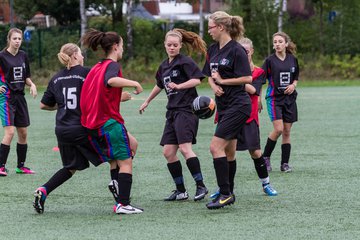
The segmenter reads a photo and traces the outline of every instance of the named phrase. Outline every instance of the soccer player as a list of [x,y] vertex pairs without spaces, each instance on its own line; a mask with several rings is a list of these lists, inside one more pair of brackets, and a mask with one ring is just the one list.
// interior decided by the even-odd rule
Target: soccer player
[[4,136],[1,142],[0,149],[0,176],[7,176],[7,172],[6,165],[11,143],[15,133],[15,127],[18,136],[18,140],[16,149],[17,153],[17,167],[14,172],[21,174],[34,174],[35,172],[25,166],[26,157],[28,148],[27,139],[27,128],[30,124],[28,109],[24,91],[25,85],[30,86],[30,93],[34,99],[37,95],[36,85],[31,80],[31,76],[28,58],[26,53],[20,49],[22,42],[22,31],[17,28],[11,28],[8,33],[7,38],[7,46],[0,53],[0,116],[4,130]]
[[245,124],[250,115],[251,109],[251,104],[249,95],[245,90],[245,84],[252,82],[252,75],[247,55],[244,48],[237,42],[244,34],[244,28],[241,16],[232,16],[222,11],[218,11],[210,15],[208,25],[208,33],[216,42],[209,47],[207,53],[207,58],[203,69],[203,73],[208,76],[208,81],[215,95],[215,99],[217,104],[218,117],[218,121],[216,129],[210,145],[210,151],[212,155],[217,181],[219,187],[220,193],[217,198],[207,204],[207,208],[212,209],[221,208],[235,202],[235,196],[230,190],[230,182],[233,182],[236,170],[236,165],[234,159],[236,148],[237,137],[241,129]]
[[296,46],[285,32],[278,32],[273,35],[273,48],[275,49],[275,53],[267,57],[262,67],[264,69],[268,82],[268,86],[265,99],[266,98],[268,113],[273,125],[273,129],[268,138],[264,151],[263,156],[267,165],[268,171],[272,170],[270,161],[270,157],[275,147],[278,138],[282,135],[282,143],[281,148],[282,152],[281,157],[281,163],[280,170],[287,173],[292,171],[292,169],[289,165],[291,146],[290,135],[292,124],[297,121],[298,117],[296,100],[297,96],[296,88],[299,75],[299,67],[297,59],[294,55],[296,52]]
[[199,120],[192,112],[192,102],[198,95],[195,87],[200,84],[204,76],[194,61],[189,57],[181,54],[180,50],[184,44],[188,47],[201,53],[206,53],[206,44],[197,34],[181,29],[173,29],[166,34],[164,43],[168,58],[161,63],[156,74],[156,84],[148,97],[138,110],[143,113],[145,109],[154,98],[164,89],[167,95],[168,101],[167,106],[166,121],[160,145],[163,146],[163,154],[167,161],[168,169],[174,181],[176,188],[168,197],[163,200],[167,201],[184,200],[188,199],[188,194],[185,188],[181,162],[177,156],[178,149],[186,160],[186,164],[196,183],[196,192],[194,197],[194,201],[203,200],[208,191],[204,184],[199,160],[192,149],[192,145],[196,143],[196,138]]
[[93,146],[99,154],[102,161],[110,163],[112,169],[120,168],[118,174],[115,173],[111,178],[118,178],[118,189],[116,213],[121,214],[143,213],[143,209],[134,206],[130,204],[130,194],[132,182],[132,162],[131,139],[125,127],[123,118],[120,113],[120,104],[123,87],[135,87],[134,93],[138,94],[144,91],[138,82],[126,79],[122,77],[122,73],[118,61],[122,59],[123,51],[123,39],[115,32],[104,32],[93,29],[91,29],[84,34],[81,40],[85,46],[97,52],[99,45],[105,54],[105,59],[102,60],[93,67],[86,78],[82,89],[80,101],[80,106],[82,114],[81,119],[82,125],[88,129],[88,135]]
[[63,168],[59,170],[51,177],[49,181],[40,187],[35,192],[35,200],[33,205],[36,212],[43,213],[45,201],[48,195],[54,190],[72,177],[77,170],[83,170],[89,167],[89,160],[95,167],[102,163],[98,155],[89,142],[86,129],[81,125],[80,118],[81,114],[80,107],[80,95],[83,83],[90,69],[83,67],[83,57],[80,49],[76,44],[68,43],[61,47],[58,57],[59,61],[66,67],[53,76],[42,98],[40,105],[41,109],[50,111],[57,110],[55,131],[62,160]]
[[[250,66],[252,73],[252,83],[245,86],[246,90],[250,95],[252,107],[252,110],[250,116],[238,137],[237,146],[236,150],[241,151],[248,150],[250,155],[254,162],[255,169],[262,185],[263,190],[267,196],[276,196],[277,192],[271,185],[269,176],[264,159],[262,155],[260,144],[259,119],[258,114],[261,109],[259,109],[259,104],[261,108],[261,101],[260,102],[262,84],[264,83],[265,79],[264,80],[265,73],[263,69],[259,67],[255,66],[252,60],[252,56],[254,52],[253,43],[249,38],[242,38],[239,42],[245,49],[247,53]],[[230,182],[230,187],[234,184]]]

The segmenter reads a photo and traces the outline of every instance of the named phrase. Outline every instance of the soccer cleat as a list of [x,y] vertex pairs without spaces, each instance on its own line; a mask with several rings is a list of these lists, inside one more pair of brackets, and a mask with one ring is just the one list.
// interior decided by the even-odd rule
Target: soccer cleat
[[7,174],[8,170],[4,167],[6,166],[4,166],[0,168],[0,176],[5,176],[3,177],[7,176]]
[[271,196],[277,196],[277,191],[269,184],[265,184],[267,185],[263,185],[263,190],[266,195]]
[[263,158],[265,162],[266,167],[268,172],[271,172],[272,170],[270,159],[270,157],[263,157]]
[[210,198],[214,200],[215,199],[220,195],[220,191],[218,188],[215,192],[210,195]]
[[144,210],[141,208],[133,206],[129,204],[130,205],[123,205],[119,203],[116,206],[116,214],[135,214],[142,213]]
[[292,171],[292,168],[287,164],[289,163],[284,163],[282,164],[281,165],[280,170],[283,172],[287,173]]
[[197,186],[196,188],[196,192],[194,197],[194,201],[198,201],[204,199],[206,195],[207,193],[208,195],[208,189],[204,186]]
[[108,183],[108,187],[113,196],[115,200],[115,202],[116,202],[119,196],[119,190],[118,181],[114,180],[111,180],[109,184]]
[[218,209],[224,207],[224,206],[233,204],[235,201],[235,195],[233,194],[226,195],[220,194],[217,198],[206,204],[206,207],[209,209]]
[[181,192],[177,190],[173,190],[172,194],[168,197],[163,200],[166,201],[174,201],[187,200],[188,198],[189,197],[187,192],[185,191],[186,192]]
[[17,174],[34,174],[36,173],[29,168],[25,167],[20,167],[22,168],[16,168],[15,170]]
[[47,196],[46,189],[42,187],[41,187],[37,189],[36,190],[34,194],[35,199],[33,203],[33,206],[36,212],[40,214],[42,214],[44,211],[44,207],[45,201]]

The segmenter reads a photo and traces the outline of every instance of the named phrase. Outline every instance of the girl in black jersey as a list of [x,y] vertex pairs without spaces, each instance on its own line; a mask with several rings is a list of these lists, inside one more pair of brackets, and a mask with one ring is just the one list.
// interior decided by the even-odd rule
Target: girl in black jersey
[[297,95],[296,88],[299,75],[299,68],[297,59],[294,55],[296,52],[296,46],[285,32],[278,32],[273,35],[273,48],[275,49],[275,53],[269,56],[262,65],[269,83],[266,94],[267,107],[269,116],[273,124],[273,130],[270,134],[267,140],[263,155],[269,171],[271,172],[270,157],[275,147],[277,139],[282,135],[282,153],[280,170],[283,172],[291,172],[292,170],[288,163],[289,161],[291,148],[290,135],[292,124],[297,121],[298,116],[297,111],[296,99]]
[[237,137],[241,129],[245,124],[251,112],[251,105],[250,98],[245,89],[244,84],[252,82],[251,71],[246,53],[243,47],[236,41],[243,36],[244,30],[242,18],[238,16],[232,16],[222,11],[218,11],[209,16],[208,31],[211,36],[216,42],[208,48],[206,61],[202,72],[209,77],[208,81],[215,95],[217,105],[218,117],[217,127],[214,135],[211,141],[210,150],[213,157],[213,162],[214,166],[220,193],[216,198],[205,206],[210,209],[216,209],[234,203],[236,197],[233,193],[230,184],[234,180],[236,169],[236,162],[232,158],[235,156]]
[[9,30],[7,37],[7,45],[5,49],[0,52],[0,116],[4,130],[4,136],[1,142],[0,149],[0,176],[7,176],[7,169],[5,167],[10,149],[11,142],[15,133],[15,127],[18,136],[17,151],[17,168],[15,169],[16,173],[23,174],[34,174],[35,172],[24,166],[26,159],[28,145],[27,144],[27,128],[30,124],[29,114],[24,91],[25,85],[30,86],[30,94],[35,98],[37,95],[37,90],[35,85],[30,78],[30,70],[28,58],[26,53],[20,49],[22,41],[22,30],[15,28]]
[[206,48],[205,43],[197,34],[180,29],[175,29],[170,31],[166,34],[164,43],[168,58],[162,62],[156,74],[156,78],[157,82],[149,96],[140,107],[140,113],[143,113],[145,109],[154,98],[165,88],[168,99],[165,128],[163,134],[160,144],[163,146],[163,153],[168,163],[167,166],[176,186],[176,190],[173,191],[171,195],[163,200],[168,201],[183,200],[188,199],[188,194],[185,188],[181,163],[177,155],[178,149],[186,160],[186,163],[196,183],[196,192],[193,200],[197,201],[203,199],[208,192],[204,184],[199,160],[192,149],[192,144],[196,144],[196,138],[199,120],[192,112],[192,102],[198,95],[195,87],[200,84],[204,77],[197,65],[191,58],[179,53],[183,43],[195,50],[205,54]]
[[34,209],[39,213],[43,213],[44,209],[44,204],[47,196],[58,187],[71,178],[76,171],[85,169],[89,167],[89,160],[95,167],[102,163],[97,153],[95,152],[88,139],[86,129],[81,125],[80,118],[81,114],[80,107],[80,94],[83,83],[90,69],[83,67],[83,58],[80,48],[75,44],[69,43],[62,46],[58,56],[59,61],[67,67],[53,76],[48,85],[40,104],[40,108],[44,110],[57,110],[55,132],[57,137],[59,149],[63,164],[63,168],[59,170],[51,177],[47,183],[36,189],[35,194]]

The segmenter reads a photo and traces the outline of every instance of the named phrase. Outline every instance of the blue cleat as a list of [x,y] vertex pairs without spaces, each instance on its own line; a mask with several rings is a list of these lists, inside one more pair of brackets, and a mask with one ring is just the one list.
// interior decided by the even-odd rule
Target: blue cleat
[[268,196],[277,196],[278,193],[277,192],[270,184],[266,184],[268,185],[264,185],[263,188],[264,193]]
[[210,198],[214,200],[215,199],[220,195],[220,191],[218,188],[215,192],[210,195]]

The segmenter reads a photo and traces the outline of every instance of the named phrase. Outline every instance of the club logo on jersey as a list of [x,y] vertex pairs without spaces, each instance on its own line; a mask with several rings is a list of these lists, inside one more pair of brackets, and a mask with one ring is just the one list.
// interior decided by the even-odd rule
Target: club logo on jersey
[[285,89],[290,83],[290,72],[280,72],[280,85],[279,89]]
[[291,67],[290,71],[291,73],[295,73],[295,67]]
[[13,70],[14,81],[24,80],[22,79],[23,75],[23,68],[21,67],[14,67]]
[[228,65],[230,62],[228,59],[224,58],[220,61],[220,65]]
[[210,69],[212,73],[213,71],[216,72],[218,71],[218,65],[220,64],[216,63],[210,63]]
[[180,71],[178,70],[173,70],[171,74],[171,77],[178,77],[180,75]]
[[172,81],[171,82],[171,78],[172,77],[168,76],[163,78],[163,83],[168,97],[169,96],[173,94],[177,94],[177,92],[176,92],[172,89],[169,87],[169,85]]

